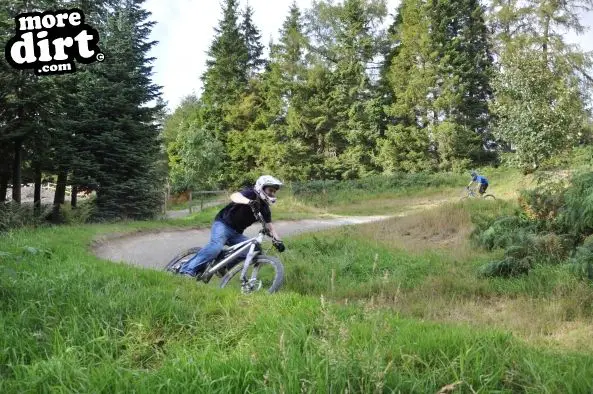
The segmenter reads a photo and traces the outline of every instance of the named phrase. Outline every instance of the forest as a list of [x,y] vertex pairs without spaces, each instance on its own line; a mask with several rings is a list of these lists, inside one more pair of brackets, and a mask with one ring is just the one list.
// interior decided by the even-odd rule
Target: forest
[[591,54],[565,40],[566,32],[586,33],[580,15],[593,6],[593,0],[493,0],[485,3],[475,0],[402,0],[396,9],[388,9],[385,0],[316,1],[306,10],[290,4],[277,42],[263,43],[251,6],[241,7],[237,0],[222,0],[219,23],[210,40],[206,72],[199,76],[204,86],[199,95],[188,96],[169,114],[159,86],[153,82],[150,49],[158,43],[149,39],[152,28],[159,18],[145,10],[143,0],[56,1],[48,0],[7,0],[0,5],[0,42],[5,44],[14,32],[14,16],[19,12],[76,7],[84,10],[87,22],[99,31],[106,62],[78,65],[74,74],[45,77],[11,68],[4,60],[0,64],[0,199],[21,203],[20,184],[35,184],[34,208],[40,210],[40,184],[49,179],[57,184],[51,216],[58,221],[67,186],[75,197],[78,191],[94,191],[95,219],[148,218],[159,212],[167,184],[172,192],[236,187],[268,172],[286,181],[344,180],[402,173],[457,172],[488,165],[517,167],[528,173],[538,169],[544,162],[592,141],[591,102]]

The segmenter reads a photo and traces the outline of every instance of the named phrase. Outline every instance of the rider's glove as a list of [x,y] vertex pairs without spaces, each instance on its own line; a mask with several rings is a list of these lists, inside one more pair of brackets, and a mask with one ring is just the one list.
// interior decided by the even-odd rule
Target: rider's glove
[[250,200],[248,204],[251,208],[257,212],[259,212],[260,208],[260,204],[259,201],[255,200]]
[[281,253],[286,249],[284,243],[280,240],[273,240],[273,246]]

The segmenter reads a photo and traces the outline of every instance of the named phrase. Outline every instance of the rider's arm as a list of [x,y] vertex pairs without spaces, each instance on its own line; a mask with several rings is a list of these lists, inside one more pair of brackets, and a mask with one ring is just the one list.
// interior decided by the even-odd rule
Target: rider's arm
[[280,241],[281,239],[280,237],[273,226],[271,222],[269,223],[267,223],[267,225],[269,229],[271,234],[272,234],[273,238]]
[[234,192],[230,197],[232,202],[239,204],[248,204],[251,200],[243,195],[243,194],[239,192]]

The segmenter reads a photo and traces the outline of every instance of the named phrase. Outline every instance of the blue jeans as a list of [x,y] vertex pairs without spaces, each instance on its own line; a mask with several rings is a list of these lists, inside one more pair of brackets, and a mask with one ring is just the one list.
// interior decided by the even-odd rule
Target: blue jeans
[[[215,221],[212,226],[210,241],[189,261],[184,266],[180,271],[180,273],[185,273],[194,276],[201,266],[217,257],[223,249],[224,245],[231,246],[249,239],[245,235],[241,234],[221,221]],[[236,258],[245,258],[248,252],[245,252]]]

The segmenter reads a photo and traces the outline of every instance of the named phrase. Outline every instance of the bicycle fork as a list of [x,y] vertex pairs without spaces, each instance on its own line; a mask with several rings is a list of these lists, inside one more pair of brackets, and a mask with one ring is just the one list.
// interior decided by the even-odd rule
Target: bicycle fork
[[247,255],[246,259],[245,259],[241,273],[240,280],[241,278],[242,285],[244,285],[248,282],[246,276],[248,268],[256,254],[255,250],[256,246],[255,244],[252,244]]

